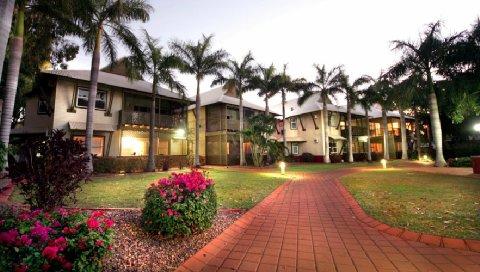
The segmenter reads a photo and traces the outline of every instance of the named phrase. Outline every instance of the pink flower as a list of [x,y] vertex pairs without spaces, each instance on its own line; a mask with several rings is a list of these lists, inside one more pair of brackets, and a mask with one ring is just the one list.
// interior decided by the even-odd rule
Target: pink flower
[[34,225],[30,230],[31,235],[39,237],[42,242],[44,242],[48,240],[49,232],[51,232],[53,230],[49,227],[47,227],[43,225],[40,221],[36,221],[34,224]]
[[86,242],[83,238],[79,240],[78,243],[78,248],[81,250],[85,250],[86,248]]
[[51,265],[47,263],[44,263],[42,266],[42,270],[45,271],[49,271],[51,267]]
[[20,241],[21,245],[26,246],[30,246],[32,244],[32,240],[28,235],[24,234],[22,236],[21,234]]
[[105,228],[108,229],[112,227],[114,223],[111,219],[106,218],[103,223],[104,223]]
[[100,225],[98,221],[95,218],[91,217],[87,220],[87,225],[89,229],[98,229]]
[[18,231],[19,230],[13,229],[3,232],[0,232],[0,244],[4,244],[9,245],[14,244],[19,234]]
[[91,217],[96,218],[96,217],[100,217],[104,215],[104,212],[102,211],[94,211],[91,215]]
[[68,215],[68,211],[64,208],[60,208],[58,210],[57,208],[57,212],[62,216],[60,217],[67,217]]
[[60,237],[56,239],[52,242],[52,245],[59,247],[60,250],[63,250],[68,246],[67,241],[65,238],[66,237]]
[[61,223],[57,220],[56,220],[52,223],[52,227],[56,228],[61,227]]
[[102,240],[96,240],[95,243],[96,246],[101,247],[104,245],[104,241]]
[[168,216],[173,216],[174,215],[174,211],[171,209],[167,209],[167,212]]
[[18,272],[26,272],[28,270],[28,266],[24,264],[20,264],[19,266],[15,267],[15,270],[13,271]]
[[46,246],[42,252],[42,256],[50,260],[53,260],[57,258],[58,257],[58,253],[60,249],[58,246]]
[[78,231],[74,228],[64,227],[62,231],[63,234],[74,234]]
[[64,269],[69,271],[73,269],[73,267],[72,263],[71,263],[67,261],[65,261],[62,265],[62,266]]

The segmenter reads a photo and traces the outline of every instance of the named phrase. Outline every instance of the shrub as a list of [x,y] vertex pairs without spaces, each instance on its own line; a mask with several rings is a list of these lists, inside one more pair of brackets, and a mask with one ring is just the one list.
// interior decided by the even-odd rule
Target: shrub
[[56,207],[63,205],[67,198],[75,200],[75,192],[80,186],[80,182],[86,180],[90,174],[87,168],[87,163],[89,159],[81,142],[65,138],[65,132],[60,130],[53,130],[49,136],[45,136],[30,140],[20,147],[18,152],[21,159],[14,163],[10,169],[11,176],[18,186],[27,203],[34,208],[42,208],[47,210],[51,210]]
[[331,163],[341,163],[343,159],[342,155],[334,153],[335,154],[330,154],[330,159]]
[[302,162],[314,162],[315,160],[315,158],[313,154],[309,153],[302,153],[300,158]]
[[[147,156],[123,156],[121,157],[96,157],[93,159],[94,173],[129,173],[142,172],[145,170],[147,163]],[[155,159],[157,169],[164,169],[164,165],[165,161],[168,161],[168,168],[172,167],[176,167],[180,168],[188,165],[188,159],[186,155],[173,155],[167,156],[161,155],[157,155]],[[202,162],[204,165],[204,157]]]
[[193,170],[188,173],[173,173],[169,178],[163,178],[156,182],[151,184],[145,195],[145,206],[142,212],[142,216],[141,220],[143,228],[150,233],[159,233],[168,237],[180,235],[190,235],[192,232],[205,230],[211,226],[217,211],[217,206],[216,195],[213,184],[213,180],[206,178],[199,170]]
[[170,167],[169,164],[169,159],[167,157],[163,160],[162,167],[162,171],[168,171]]
[[449,167],[473,167],[471,158],[469,157],[459,157],[461,158],[449,159],[448,158],[447,163]]
[[104,217],[102,212],[94,212],[89,215],[86,213],[68,212],[62,208],[50,213],[39,210],[14,213],[0,220],[0,264],[0,271],[101,271],[101,260],[109,250],[113,233],[111,229],[113,222],[109,219]]

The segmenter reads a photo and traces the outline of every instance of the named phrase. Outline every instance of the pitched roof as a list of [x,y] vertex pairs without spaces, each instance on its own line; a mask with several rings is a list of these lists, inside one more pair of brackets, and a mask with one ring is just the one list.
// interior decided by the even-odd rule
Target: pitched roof
[[[149,82],[141,80],[131,80],[125,76],[99,71],[98,83],[133,90],[146,93],[151,93],[153,84]],[[86,81],[90,81],[90,70],[42,70],[41,73],[54,75],[68,78],[81,80]],[[162,96],[179,99],[182,99],[181,95],[165,88],[158,86],[158,94]]]

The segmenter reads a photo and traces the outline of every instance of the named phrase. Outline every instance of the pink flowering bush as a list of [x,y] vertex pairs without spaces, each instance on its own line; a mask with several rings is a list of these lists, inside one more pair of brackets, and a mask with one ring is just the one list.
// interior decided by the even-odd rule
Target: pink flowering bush
[[217,203],[213,180],[205,177],[202,172],[196,170],[192,170],[188,173],[173,173],[170,177],[161,179],[156,182],[151,184],[145,195],[145,206],[142,212],[142,225],[147,232],[154,233],[159,233],[166,236],[189,235],[193,232],[200,231],[209,228],[212,224],[217,211]]
[[71,211],[59,209],[50,213],[39,210],[12,213],[0,219],[0,271],[101,271],[101,261],[110,248],[113,233],[112,228],[113,222],[104,216],[102,212],[93,212],[89,215],[85,212]]

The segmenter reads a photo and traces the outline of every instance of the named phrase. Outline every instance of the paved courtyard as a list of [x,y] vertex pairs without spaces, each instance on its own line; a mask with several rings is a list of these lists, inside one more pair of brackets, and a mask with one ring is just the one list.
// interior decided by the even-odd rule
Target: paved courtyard
[[284,184],[259,204],[248,212],[209,244],[179,267],[177,271],[352,271],[480,271],[480,253],[433,246],[418,242],[407,241],[372,228],[357,219],[337,186],[338,177],[356,171],[351,169],[317,174],[305,174],[302,180]]

